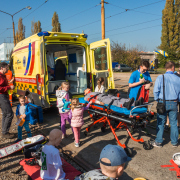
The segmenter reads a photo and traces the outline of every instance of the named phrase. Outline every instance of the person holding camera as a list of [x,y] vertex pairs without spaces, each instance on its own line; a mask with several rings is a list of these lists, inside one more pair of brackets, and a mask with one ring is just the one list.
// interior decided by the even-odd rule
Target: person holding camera
[[8,84],[8,80],[6,79],[6,75],[5,75],[8,71],[9,67],[7,63],[3,62],[1,62],[0,65],[0,105],[2,112],[2,138],[6,138],[10,139],[14,137],[14,135],[9,133],[9,131],[13,117],[14,117],[14,113],[13,113],[11,105],[9,99],[8,90],[12,90],[14,89],[14,85],[10,85]]
[[178,113],[177,105],[179,101],[180,103],[180,90],[179,86],[180,82],[180,78],[176,75],[174,74],[175,68],[175,63],[172,61],[170,61],[165,64],[166,73],[163,75],[158,76],[155,82],[154,91],[154,98],[157,102],[158,100],[157,111],[157,126],[156,131],[157,129],[156,139],[151,144],[156,147],[162,147],[163,139],[164,125],[166,121],[167,117],[167,112],[169,115],[169,119],[171,127],[170,137],[171,139],[171,143],[173,147],[177,147],[178,145],[178,136],[179,136],[177,124],[177,111]]

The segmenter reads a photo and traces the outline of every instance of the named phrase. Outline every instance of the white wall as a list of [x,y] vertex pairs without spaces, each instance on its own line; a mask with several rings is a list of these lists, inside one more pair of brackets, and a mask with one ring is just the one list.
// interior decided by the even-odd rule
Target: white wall
[[13,50],[14,44],[12,43],[2,43],[0,46],[0,60],[9,60],[8,58],[9,56],[7,58],[7,54],[8,54]]

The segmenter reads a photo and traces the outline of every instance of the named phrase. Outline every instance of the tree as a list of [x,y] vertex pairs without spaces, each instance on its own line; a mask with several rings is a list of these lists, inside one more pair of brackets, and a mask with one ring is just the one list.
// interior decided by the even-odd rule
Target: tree
[[52,25],[53,29],[52,27],[52,32],[61,32],[61,23],[60,25],[58,15],[55,11],[52,18]]
[[134,60],[137,60],[137,64],[139,64],[141,60],[140,55],[140,50],[136,47],[137,48],[131,47],[131,49],[128,49],[125,44],[121,45],[123,44],[117,44],[119,43],[112,42],[111,48],[112,60],[113,62],[117,62],[121,64],[125,64],[131,67],[135,67]]
[[34,22],[35,24],[34,20],[34,18],[32,22],[31,20],[31,34],[29,35],[33,35],[34,33]]
[[39,20],[37,23],[37,33],[41,32],[42,30],[41,26],[41,22]]
[[[34,19],[31,24],[31,31],[32,35],[38,33],[42,31],[41,24],[41,22],[40,21],[36,22],[34,22]],[[32,28],[32,26],[33,26],[33,27]]]
[[162,28],[161,41],[161,45],[158,47],[162,50],[163,50],[168,53],[168,58],[166,58],[162,55],[158,55],[158,58],[162,64],[163,65],[165,64],[167,60],[170,60],[177,61],[179,57],[180,59],[180,37],[179,33],[180,29],[180,0],[166,0],[165,8],[163,9],[162,14]]
[[16,44],[22,40],[25,39],[25,26],[23,25],[22,18],[19,18],[18,25],[18,31],[17,29],[15,38]]

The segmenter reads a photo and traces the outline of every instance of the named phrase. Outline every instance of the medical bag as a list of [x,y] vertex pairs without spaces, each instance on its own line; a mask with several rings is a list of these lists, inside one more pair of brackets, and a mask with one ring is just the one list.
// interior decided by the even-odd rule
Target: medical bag
[[28,103],[30,108],[32,112],[32,114],[31,114],[29,123],[32,125],[34,125],[38,122],[39,123],[43,123],[43,111],[41,106],[38,106],[34,104],[30,103]]

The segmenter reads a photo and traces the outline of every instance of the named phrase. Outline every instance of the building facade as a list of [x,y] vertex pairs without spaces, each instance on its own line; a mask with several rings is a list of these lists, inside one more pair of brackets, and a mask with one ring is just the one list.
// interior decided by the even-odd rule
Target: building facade
[[0,61],[6,61],[10,60],[10,56],[12,49],[13,51],[14,45],[13,43],[12,43],[2,43],[0,46]]

